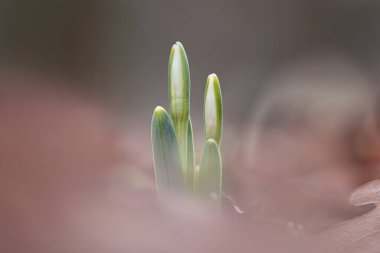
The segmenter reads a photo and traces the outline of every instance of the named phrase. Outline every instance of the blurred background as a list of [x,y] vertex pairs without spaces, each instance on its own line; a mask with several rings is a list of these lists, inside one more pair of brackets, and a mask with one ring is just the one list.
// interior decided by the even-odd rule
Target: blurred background
[[380,4],[376,1],[323,1],[274,0],[264,1],[167,1],[103,1],[99,0],[61,1],[23,1],[3,0],[1,4],[0,36],[1,62],[3,66],[21,67],[60,73],[66,77],[83,79],[87,85],[85,91],[96,91],[102,96],[140,120],[146,121],[156,104],[166,105],[167,64],[170,47],[175,41],[181,41],[187,50],[191,69],[193,114],[201,114],[203,91],[207,75],[214,72],[221,77],[225,99],[226,123],[247,118],[255,101],[263,86],[277,73],[302,60],[318,57],[326,61],[338,60],[359,70],[364,77],[375,83],[378,79],[380,31],[378,25]]
[[[227,206],[234,202],[247,214],[273,219],[286,226],[289,221],[299,223],[301,230],[319,231],[337,222],[351,218],[367,210],[348,206],[347,197],[360,184],[379,178],[380,146],[379,132],[380,112],[380,95],[378,86],[380,75],[380,2],[372,0],[281,0],[230,1],[78,0],[74,1],[52,0],[1,0],[0,5],[0,150],[0,233],[8,243],[2,246],[10,252],[85,252],[104,252],[111,249],[126,250],[152,252],[158,248],[176,250],[168,244],[177,233],[177,226],[139,211],[150,209],[154,198],[154,180],[150,141],[150,123],[152,112],[156,105],[167,107],[167,65],[171,46],[177,41],[182,41],[189,59],[192,85],[191,104],[198,154],[203,143],[202,124],[203,92],[208,74],[216,72],[221,82],[224,110],[224,144],[222,148],[224,163],[224,187]],[[139,242],[142,234],[154,227],[145,217],[153,220],[158,232],[160,226],[174,226],[169,235],[164,233],[152,246]],[[118,224],[126,212],[134,218],[133,226],[141,226],[141,235]],[[124,242],[118,234],[128,234],[130,239]],[[186,238],[191,246],[199,239]],[[131,218],[122,224],[129,228]],[[196,251],[189,245],[189,252]]]

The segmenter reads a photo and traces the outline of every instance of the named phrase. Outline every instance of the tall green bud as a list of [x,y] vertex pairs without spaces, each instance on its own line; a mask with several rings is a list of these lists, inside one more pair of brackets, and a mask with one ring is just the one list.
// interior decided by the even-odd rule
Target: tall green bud
[[173,45],[169,59],[168,72],[169,100],[169,105],[170,115],[173,122],[178,142],[180,155],[183,169],[186,175],[187,165],[187,149],[188,123],[190,111],[190,76],[188,60],[184,49],[181,43],[178,42]]

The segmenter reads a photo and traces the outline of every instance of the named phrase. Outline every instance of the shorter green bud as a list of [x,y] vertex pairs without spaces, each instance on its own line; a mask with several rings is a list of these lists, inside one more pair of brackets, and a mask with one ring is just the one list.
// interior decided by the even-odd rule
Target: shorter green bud
[[210,139],[214,139],[220,147],[222,135],[223,123],[223,117],[222,98],[219,80],[216,74],[209,74],[206,85],[204,101],[204,120],[205,132],[206,140]]

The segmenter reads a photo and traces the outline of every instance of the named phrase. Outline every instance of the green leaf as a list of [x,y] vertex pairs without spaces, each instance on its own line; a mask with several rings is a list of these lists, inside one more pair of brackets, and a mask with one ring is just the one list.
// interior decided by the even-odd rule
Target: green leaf
[[187,149],[188,121],[190,113],[190,76],[189,65],[186,53],[181,43],[177,42],[172,46],[168,67],[169,108],[170,113],[174,126],[178,142],[181,159],[184,171],[186,174],[187,160]]
[[219,80],[216,74],[210,74],[207,79],[204,101],[204,119],[205,133],[206,139],[214,139],[218,144],[220,146],[222,136],[223,122],[223,115],[222,98]]
[[185,182],[180,159],[178,145],[172,121],[170,117],[163,107],[158,106],[154,111],[151,126],[151,134],[153,150],[155,171],[157,190],[159,193],[166,190],[183,191],[185,188]]
[[187,174],[186,176],[188,189],[192,192],[194,191],[195,170],[195,164],[194,147],[193,132],[191,118],[189,118],[188,125],[187,146],[187,168],[186,170]]
[[212,139],[208,139],[204,145],[202,152],[201,158],[201,162],[199,170],[196,188],[197,192],[201,195],[214,200],[220,201],[221,197],[222,173],[222,166],[221,157],[218,144]]

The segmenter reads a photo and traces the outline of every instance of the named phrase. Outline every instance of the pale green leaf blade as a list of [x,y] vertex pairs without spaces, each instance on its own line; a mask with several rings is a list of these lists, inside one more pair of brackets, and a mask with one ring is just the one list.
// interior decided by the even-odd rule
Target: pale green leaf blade
[[188,125],[187,146],[187,168],[186,170],[187,174],[186,176],[188,189],[193,192],[194,190],[195,170],[195,162],[194,147],[193,130],[192,125],[191,118],[189,118]]
[[153,151],[157,191],[159,192],[167,190],[182,191],[185,189],[185,182],[180,159],[178,145],[172,121],[170,117],[164,108],[158,106],[154,111],[152,119],[151,132]]
[[204,145],[202,152],[197,185],[197,191],[203,196],[212,198],[220,201],[221,197],[222,175],[222,166],[221,157],[218,144],[212,139],[208,139]]

